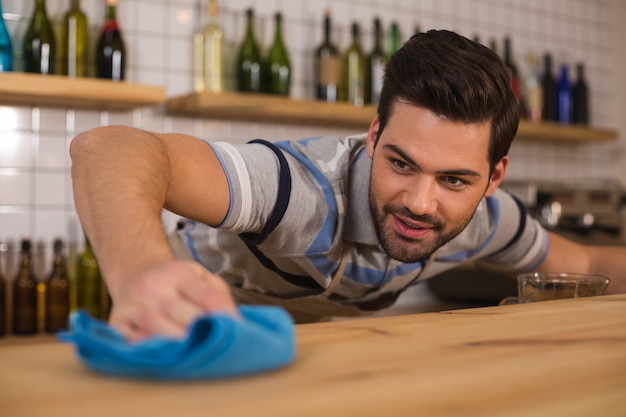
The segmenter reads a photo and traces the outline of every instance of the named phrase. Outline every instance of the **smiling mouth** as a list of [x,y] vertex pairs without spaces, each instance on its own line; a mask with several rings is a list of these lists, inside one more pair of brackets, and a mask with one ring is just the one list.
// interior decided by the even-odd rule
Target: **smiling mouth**
[[404,219],[395,215],[391,215],[394,221],[396,232],[400,235],[405,238],[415,239],[419,239],[423,238],[433,232],[438,226],[432,224],[421,222],[417,222]]

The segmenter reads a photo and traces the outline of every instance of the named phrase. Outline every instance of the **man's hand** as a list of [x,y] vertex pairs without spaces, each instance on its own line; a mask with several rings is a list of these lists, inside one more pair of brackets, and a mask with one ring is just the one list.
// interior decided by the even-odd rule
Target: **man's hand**
[[124,279],[113,296],[113,307],[109,321],[110,325],[118,330],[130,341],[139,341],[151,336],[164,336],[183,338],[194,320],[206,314],[225,313],[239,318],[238,310],[226,283],[222,278],[209,272],[198,263],[189,261],[169,260],[157,265],[138,275]]

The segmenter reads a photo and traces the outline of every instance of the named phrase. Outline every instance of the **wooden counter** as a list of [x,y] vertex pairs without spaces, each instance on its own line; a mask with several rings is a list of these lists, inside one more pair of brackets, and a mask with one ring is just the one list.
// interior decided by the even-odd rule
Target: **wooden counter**
[[626,416],[626,294],[530,304],[353,320],[297,326],[299,356],[293,365],[278,371],[229,380],[171,383],[117,379],[91,373],[77,361],[71,346],[50,341],[39,343],[0,343],[0,415],[9,417],[185,416],[273,416],[360,416],[533,416]]

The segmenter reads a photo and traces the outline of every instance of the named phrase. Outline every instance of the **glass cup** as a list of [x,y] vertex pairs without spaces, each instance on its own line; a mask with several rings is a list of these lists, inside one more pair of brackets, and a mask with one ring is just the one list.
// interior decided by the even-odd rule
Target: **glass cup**
[[603,294],[610,281],[608,277],[596,274],[568,273],[529,273],[518,275],[517,279],[518,283],[518,296],[508,297],[504,298],[500,303],[500,305],[516,304],[559,299],[598,296]]

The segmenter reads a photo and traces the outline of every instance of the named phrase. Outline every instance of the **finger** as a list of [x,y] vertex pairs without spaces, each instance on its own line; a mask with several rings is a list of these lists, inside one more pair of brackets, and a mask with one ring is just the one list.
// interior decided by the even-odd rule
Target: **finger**
[[193,263],[191,267],[199,279],[189,280],[188,285],[181,286],[181,293],[190,300],[201,307],[204,311],[212,313],[223,312],[239,318],[239,312],[236,304],[233,298],[227,283],[220,277],[209,272],[201,266]]
[[166,315],[161,313],[154,309],[142,304],[128,304],[112,312],[109,324],[114,328],[121,332],[124,337],[130,341],[137,341],[142,340],[152,335],[158,335],[180,339],[184,338],[186,334],[186,326],[176,322]]

